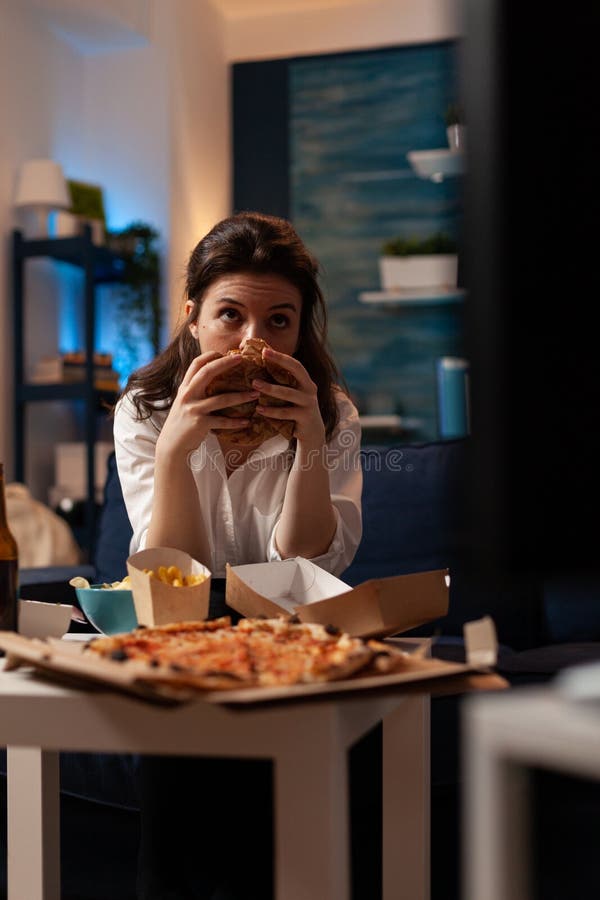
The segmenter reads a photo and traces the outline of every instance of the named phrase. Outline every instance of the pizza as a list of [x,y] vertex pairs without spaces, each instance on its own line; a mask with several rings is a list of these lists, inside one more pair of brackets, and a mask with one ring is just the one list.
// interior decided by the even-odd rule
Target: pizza
[[299,622],[298,618],[247,618],[232,626],[230,617],[226,616],[214,620],[182,622],[153,627],[139,627],[130,632],[91,639],[86,648],[87,652],[121,663],[136,665],[138,678],[140,664],[152,673],[151,682],[206,690],[222,690],[264,686],[268,687],[325,682],[346,678],[375,665],[378,672],[384,670],[386,653],[391,660],[393,652],[382,645],[352,637],[333,626]]
[[[261,338],[249,338],[238,348],[228,351],[227,356],[242,355],[243,362],[233,369],[214,378],[206,388],[205,392],[207,397],[225,393],[249,391],[253,389],[252,381],[257,378],[267,382],[280,384],[286,386],[297,387],[297,381],[286,369],[272,362],[263,359],[263,351],[270,346]],[[214,429],[214,434],[225,434],[229,443],[254,446],[261,443],[268,438],[281,434],[289,440],[293,435],[295,424],[292,420],[273,419],[254,414],[259,401],[269,406],[289,406],[287,401],[260,394],[258,399],[215,411],[217,415],[224,415],[234,418],[249,418],[249,424],[236,430],[224,429]]]

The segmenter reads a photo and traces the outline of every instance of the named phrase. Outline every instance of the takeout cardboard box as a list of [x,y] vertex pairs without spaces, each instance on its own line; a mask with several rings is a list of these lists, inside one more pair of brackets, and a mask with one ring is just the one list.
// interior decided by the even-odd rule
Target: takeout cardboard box
[[226,603],[247,618],[262,615],[270,617],[285,614],[297,614],[301,621],[333,625],[355,637],[372,638],[401,633],[446,615],[448,610],[449,574],[447,569],[442,569],[370,580],[354,588],[302,557],[298,557],[281,561],[226,567]]
[[[211,578],[211,571],[183,551],[172,548],[162,547],[142,550],[127,559],[127,571],[130,576],[132,592],[138,624],[149,626],[162,625],[174,622],[205,619],[208,615]],[[164,583],[144,572],[145,567],[156,572],[160,566],[177,566],[183,575],[194,574],[203,574],[207,576],[203,582],[197,585],[186,587],[176,587]]]
[[18,599],[18,633],[30,638],[60,637],[68,631],[73,611],[73,605],[37,601],[24,599]]

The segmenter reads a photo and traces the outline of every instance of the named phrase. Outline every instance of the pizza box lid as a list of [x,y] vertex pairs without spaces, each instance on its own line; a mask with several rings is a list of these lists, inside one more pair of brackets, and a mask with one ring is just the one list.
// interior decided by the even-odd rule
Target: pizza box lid
[[[210,594],[211,574],[210,570],[183,551],[167,547],[157,547],[139,551],[127,559],[127,570],[130,577],[133,598],[138,624],[149,626],[156,626],[181,621],[205,619],[208,615]],[[183,575],[203,574],[207,577],[198,585],[175,587],[150,576],[144,569],[157,571],[160,566],[177,566]]]
[[353,588],[301,556],[281,561],[226,567],[226,603],[245,617],[297,614],[301,621],[333,625],[355,637],[370,638],[398,634],[447,615],[450,578],[448,568],[370,580]]

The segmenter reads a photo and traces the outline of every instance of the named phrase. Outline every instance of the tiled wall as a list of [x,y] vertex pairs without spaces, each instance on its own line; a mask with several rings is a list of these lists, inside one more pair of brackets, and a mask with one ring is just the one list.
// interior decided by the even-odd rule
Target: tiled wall
[[412,441],[438,437],[436,402],[436,359],[461,354],[461,304],[402,311],[399,315],[367,307],[358,300],[360,292],[379,290],[378,257],[382,241],[397,234],[423,236],[441,229],[460,238],[461,178],[448,179],[438,184],[416,177],[406,158],[407,151],[447,147],[444,113],[448,104],[456,99],[457,45],[451,42],[291,60],[289,68],[290,216],[303,238],[320,260],[324,270],[323,284],[329,301],[331,344],[344,376],[363,413],[400,412],[423,423],[411,435]]

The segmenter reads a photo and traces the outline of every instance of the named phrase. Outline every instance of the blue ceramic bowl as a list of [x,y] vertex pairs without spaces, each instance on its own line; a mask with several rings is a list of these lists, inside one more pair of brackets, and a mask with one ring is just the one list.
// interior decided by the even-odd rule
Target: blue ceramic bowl
[[110,635],[129,631],[137,627],[137,619],[131,590],[123,589],[107,589],[99,585],[92,585],[88,588],[76,588],[76,594],[80,605],[87,619],[99,632]]

